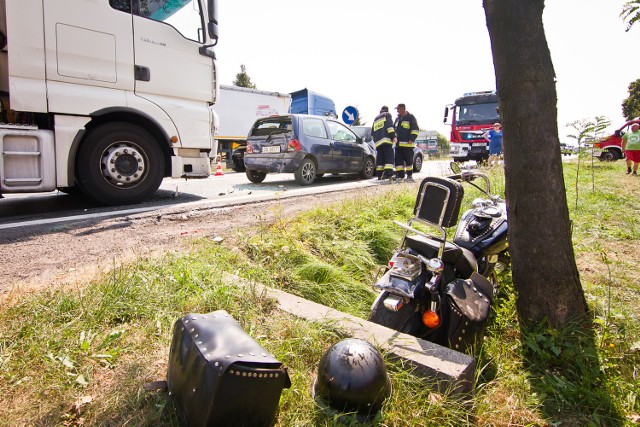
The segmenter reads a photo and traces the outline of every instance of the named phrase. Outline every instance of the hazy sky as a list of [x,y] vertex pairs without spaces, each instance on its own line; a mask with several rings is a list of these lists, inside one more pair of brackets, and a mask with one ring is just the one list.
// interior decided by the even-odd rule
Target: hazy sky
[[[262,0],[219,0],[220,39],[216,49],[220,84],[231,84],[244,63],[251,79],[260,90],[289,92],[305,88],[330,96],[335,102],[338,116],[347,105],[357,106],[364,121],[370,124],[382,105],[393,107],[401,102],[416,116],[421,129],[435,129],[448,135],[449,131],[442,122],[444,107],[466,92],[495,89],[495,77],[482,0],[406,0],[400,3],[377,0],[281,0],[270,2]],[[564,125],[570,121],[602,115],[609,117],[615,127],[623,124],[621,102],[627,96],[629,83],[640,78],[640,55],[636,54],[640,40],[640,25],[625,33],[625,24],[619,16],[624,0],[547,0],[543,20],[557,78],[559,132],[561,141],[569,131]]]

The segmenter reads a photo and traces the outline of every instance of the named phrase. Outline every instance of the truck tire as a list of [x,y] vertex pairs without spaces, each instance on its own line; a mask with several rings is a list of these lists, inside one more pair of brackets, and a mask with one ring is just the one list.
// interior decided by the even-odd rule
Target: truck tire
[[244,157],[245,151],[243,150],[236,150],[232,155],[232,165],[233,163],[232,169],[237,172],[245,172],[246,168],[244,164]]
[[245,173],[250,182],[255,183],[262,183],[266,177],[266,173],[255,170],[246,169]]
[[311,185],[314,181],[316,177],[316,166],[314,162],[308,158],[304,158],[298,168],[294,173],[295,180],[299,185],[304,186]]
[[420,319],[415,311],[416,305],[413,301],[408,304],[406,304],[397,312],[391,311],[384,307],[384,300],[389,293],[385,291],[383,296],[378,299],[367,320],[395,330],[412,335],[417,334],[420,328]]
[[246,170],[245,166],[244,165],[243,159],[234,158],[233,161],[233,165],[232,169],[237,172],[245,172]]
[[617,152],[613,151],[609,151],[607,150],[602,153],[599,158],[602,161],[615,161],[619,159],[620,158]]
[[375,170],[375,160],[371,157],[367,157],[364,162],[363,168],[362,169],[359,173],[360,177],[364,179],[369,179],[373,177]]
[[145,129],[127,122],[114,122],[97,126],[87,134],[79,148],[76,159],[76,169],[78,184],[85,194],[104,204],[113,205],[138,203],[152,196],[160,186],[165,172],[165,159],[157,141]]

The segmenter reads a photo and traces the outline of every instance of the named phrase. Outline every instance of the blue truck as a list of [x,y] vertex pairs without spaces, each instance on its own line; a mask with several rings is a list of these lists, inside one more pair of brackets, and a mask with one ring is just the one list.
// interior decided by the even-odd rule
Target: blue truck
[[337,117],[334,101],[323,95],[309,90],[305,88],[291,93],[291,103],[289,111],[292,114],[308,114],[313,115]]

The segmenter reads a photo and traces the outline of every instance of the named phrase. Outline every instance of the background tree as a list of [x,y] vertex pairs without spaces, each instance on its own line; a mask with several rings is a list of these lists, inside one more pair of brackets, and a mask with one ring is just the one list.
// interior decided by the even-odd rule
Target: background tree
[[626,120],[631,120],[640,116],[640,78],[630,84],[628,88],[629,96],[623,100],[622,105],[623,116],[624,116]]
[[[366,125],[366,121],[363,121],[359,112],[358,115],[355,120],[352,124],[352,126],[364,126]],[[356,108],[357,110],[357,107]]]
[[576,120],[565,125],[573,131],[566,136],[575,140],[578,147],[578,159],[576,171],[575,190],[575,207],[578,208],[579,196],[579,186],[580,162],[583,156],[588,154],[591,160],[592,184],[592,191],[595,191],[594,159],[592,149],[584,153],[581,149],[586,142],[595,141],[602,137],[606,128],[612,123],[606,116],[596,116],[594,120],[584,119]]
[[593,131],[595,126],[594,122],[588,119],[579,119],[564,125],[570,129],[571,133],[567,134],[567,137],[573,139],[577,143],[578,147],[581,147],[586,139],[589,139]]
[[563,327],[573,320],[586,317],[587,307],[580,281],[573,250],[561,159],[557,120],[557,99],[554,70],[544,31],[542,19],[544,0],[515,1],[511,0],[482,0],[491,43],[504,136],[505,176],[513,282],[517,292],[516,306],[520,318],[526,325],[547,320],[552,327]]
[[241,68],[241,72],[237,74],[235,79],[233,83],[234,86],[244,87],[249,88],[256,89],[256,85],[252,83],[250,78],[246,71],[246,67],[243,63],[240,67]]
[[623,19],[623,20],[627,22],[627,27],[625,31],[629,31],[636,22],[640,20],[640,1],[636,0],[634,1],[630,1],[624,4],[623,9],[620,15]]
[[440,151],[444,153],[449,153],[450,147],[450,142],[448,138],[444,135],[438,132],[437,135],[437,146]]

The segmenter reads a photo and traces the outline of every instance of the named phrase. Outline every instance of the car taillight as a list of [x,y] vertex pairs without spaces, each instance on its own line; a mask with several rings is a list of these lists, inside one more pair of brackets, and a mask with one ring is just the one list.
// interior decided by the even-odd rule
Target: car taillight
[[288,144],[288,151],[301,151],[302,148],[300,142],[296,139],[291,139]]
[[251,154],[253,153],[253,149],[251,145],[247,145],[246,150],[246,154]]

